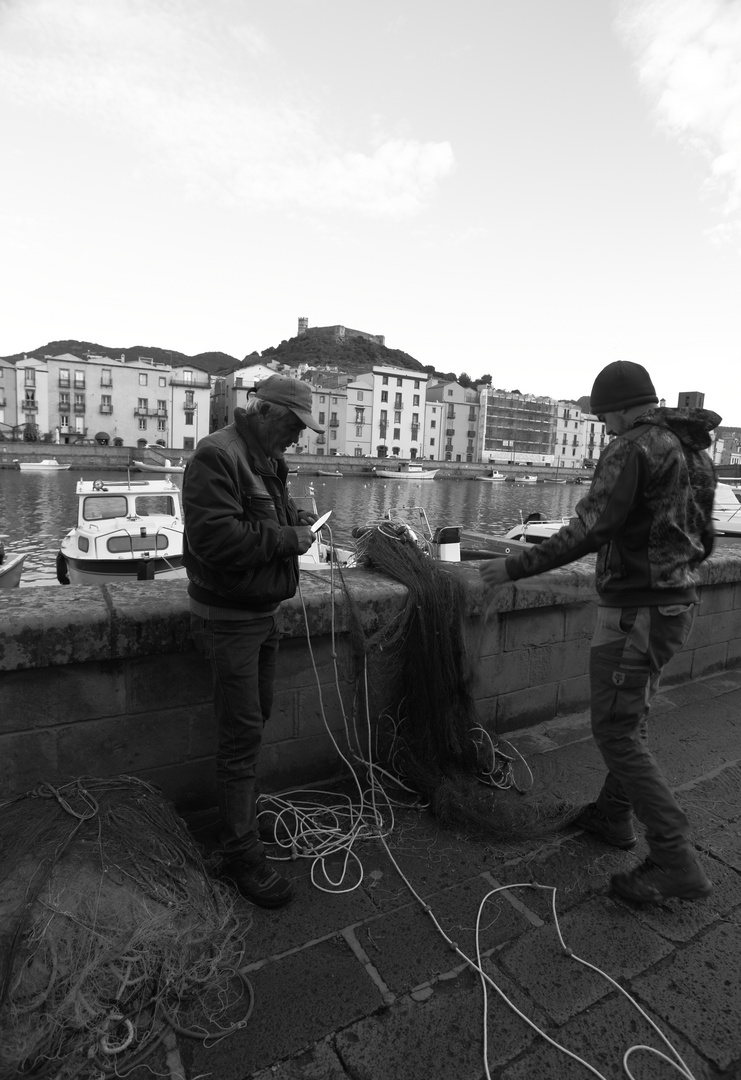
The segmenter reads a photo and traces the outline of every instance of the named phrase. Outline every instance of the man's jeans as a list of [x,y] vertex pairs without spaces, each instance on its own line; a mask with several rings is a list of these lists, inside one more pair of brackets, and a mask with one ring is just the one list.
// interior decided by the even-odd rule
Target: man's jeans
[[597,608],[597,622],[591,646],[590,663],[592,733],[609,772],[596,802],[598,809],[612,817],[626,817],[633,810],[646,829],[646,837],[651,857],[662,866],[679,866],[695,859],[687,818],[677,803],[656,761],[647,746],[647,721],[650,703],[658,688],[662,668],[687,640],[695,617],[694,604],[661,607]]
[[217,798],[222,824],[221,845],[226,860],[237,858],[253,861],[262,857],[265,849],[258,836],[255,783],[256,767],[261,746],[264,725],[270,717],[279,636],[274,615],[252,620],[236,621],[206,619],[191,614],[191,632],[197,651],[210,662],[212,671],[214,711],[218,730],[218,745],[216,763]]

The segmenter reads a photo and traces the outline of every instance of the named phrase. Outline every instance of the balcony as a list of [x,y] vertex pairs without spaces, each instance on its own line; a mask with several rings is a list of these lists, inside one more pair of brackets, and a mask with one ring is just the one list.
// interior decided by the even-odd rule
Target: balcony
[[23,413],[38,412],[39,405],[35,402],[29,401],[24,401],[22,405],[22,409]]
[[112,414],[113,410],[113,406],[106,404],[100,404],[99,410],[101,414],[108,414],[106,415]]
[[186,401],[183,405],[183,409],[189,411],[194,411],[198,407],[194,401]]
[[112,387],[112,382],[111,378],[106,378],[102,377],[100,381],[100,386],[104,388],[107,387],[109,388]]
[[339,420],[335,418],[334,419],[330,419],[329,423],[329,427],[332,428],[338,428],[339,426]]
[[169,381],[171,386],[181,386],[196,389],[201,389],[210,390],[210,380],[199,380],[192,378],[186,378],[182,376],[172,375]]
[[76,414],[84,414],[86,410],[85,403],[75,403],[73,407],[73,412]]
[[141,417],[147,417],[151,415],[150,411],[148,407],[138,407],[134,409],[134,416]]

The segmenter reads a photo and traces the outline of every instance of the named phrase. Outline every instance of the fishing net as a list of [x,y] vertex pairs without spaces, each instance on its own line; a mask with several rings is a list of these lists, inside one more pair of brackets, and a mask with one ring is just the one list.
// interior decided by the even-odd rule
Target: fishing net
[[506,839],[524,839],[553,833],[573,817],[574,809],[546,792],[526,797],[515,777],[515,757],[505,753],[479,724],[473,695],[476,661],[467,642],[465,630],[466,591],[459,577],[428,555],[429,547],[406,522],[383,521],[361,532],[356,543],[359,564],[383,573],[408,587],[408,598],[398,617],[361,641],[366,657],[373,662],[390,694],[403,702],[395,717],[383,712],[379,722],[378,751],[391,772],[422,795],[439,820],[478,835]]
[[217,1039],[242,1026],[252,1007],[251,988],[239,971],[247,923],[237,920],[232,891],[210,878],[199,851],[171,805],[152,787],[132,777],[82,778],[56,789],[46,785],[0,807],[0,1078],[23,1076],[60,1080],[122,1075],[146,1059],[171,1029],[204,1041]]

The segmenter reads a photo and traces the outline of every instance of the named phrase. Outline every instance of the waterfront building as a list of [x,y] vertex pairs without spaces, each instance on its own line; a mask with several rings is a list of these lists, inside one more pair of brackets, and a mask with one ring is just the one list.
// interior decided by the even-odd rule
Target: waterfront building
[[250,392],[254,390],[257,384],[277,373],[277,365],[259,363],[236,368],[212,378],[210,406],[210,430],[215,431],[232,422],[235,408],[245,406]]
[[[435,380],[428,383],[426,398],[428,410],[435,402],[443,406],[434,413],[430,412],[429,421],[439,421],[440,425],[425,441],[427,456],[439,460],[471,463],[480,459],[477,455],[480,403],[480,394],[474,387],[462,387],[457,381],[441,382]],[[436,449],[436,453],[431,453],[431,449]]]
[[14,438],[18,432],[18,426],[16,388],[17,373],[14,365],[7,361],[0,359],[0,435],[8,439]]
[[195,367],[174,367],[143,356],[131,361],[87,354],[84,358],[65,353],[38,360],[25,356],[16,363],[16,401],[18,417],[27,430],[33,426],[36,437],[48,436],[52,441],[62,443],[86,441],[131,446],[152,444],[175,449],[193,449],[201,437],[209,432],[210,379],[207,372]]
[[552,398],[495,389],[491,387],[483,387],[480,394],[479,445],[479,460],[487,462],[551,465],[554,459],[557,417],[557,402]]
[[345,435],[345,453],[358,457],[372,456],[373,414],[373,375],[366,375],[348,383],[346,389],[347,394]]
[[[424,456],[423,447],[427,373],[381,365],[374,366],[371,373],[372,397],[371,407],[372,429],[371,453],[379,457],[391,456],[413,459]],[[358,381],[368,382],[368,375],[361,375]]]
[[312,385],[312,414],[324,430],[320,434],[307,427],[302,432],[297,444],[298,453],[315,454],[319,456],[337,456],[345,453],[345,438],[347,418],[347,392],[345,387],[340,385],[334,386]]

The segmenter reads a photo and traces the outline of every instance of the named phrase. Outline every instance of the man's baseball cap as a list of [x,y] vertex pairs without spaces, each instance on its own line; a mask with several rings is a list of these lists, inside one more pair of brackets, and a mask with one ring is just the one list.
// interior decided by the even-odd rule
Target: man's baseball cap
[[279,375],[274,375],[258,385],[255,392],[257,397],[265,401],[282,406],[292,412],[300,421],[304,425],[319,433],[323,432],[323,428],[316,422],[311,413],[312,398],[310,386],[301,380]]

